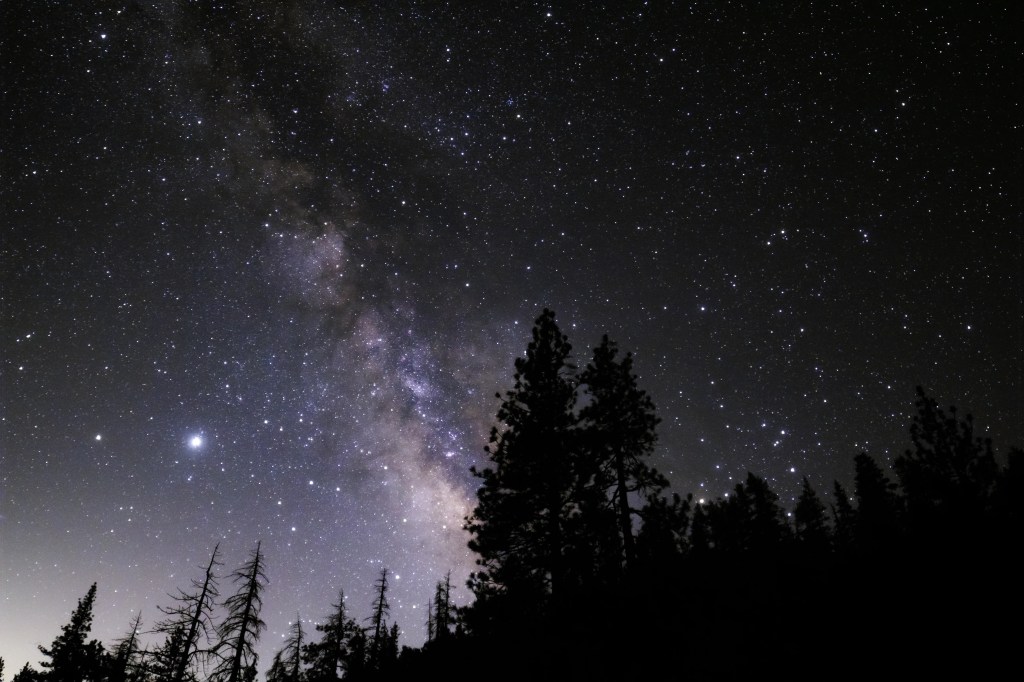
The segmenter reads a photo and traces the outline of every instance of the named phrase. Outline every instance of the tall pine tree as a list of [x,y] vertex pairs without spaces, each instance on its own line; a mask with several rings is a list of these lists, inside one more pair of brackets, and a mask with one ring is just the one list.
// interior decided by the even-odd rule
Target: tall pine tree
[[557,596],[570,575],[565,560],[567,521],[573,512],[576,381],[570,360],[571,346],[555,322],[555,314],[546,308],[536,321],[525,356],[515,360],[514,388],[506,393],[496,416],[501,425],[492,429],[488,451],[493,466],[472,472],[482,480],[476,508],[465,524],[472,536],[469,547],[479,554],[479,570],[472,575],[470,584],[479,599],[502,594],[516,594],[520,600],[543,601],[547,595]]
[[[304,646],[303,658],[307,666],[306,676],[309,682],[335,682],[352,667],[351,663],[352,651],[350,640],[358,628],[354,620],[347,615],[344,592],[340,591],[337,603],[333,605],[333,611],[324,623],[317,624],[316,631],[323,633],[319,642],[310,642]],[[361,661],[353,667],[361,668]]]
[[265,574],[264,556],[261,551],[261,544],[257,543],[247,562],[232,574],[232,579],[239,591],[226,599],[223,605],[228,614],[218,629],[219,641],[215,651],[220,660],[210,678],[216,682],[241,682],[254,673],[257,660],[256,645],[260,635],[266,626],[260,615],[263,598],[263,591],[268,581]]
[[192,592],[180,591],[171,598],[177,603],[170,607],[158,607],[167,617],[156,626],[156,631],[162,633],[168,638],[175,636],[179,638],[172,646],[164,647],[164,655],[175,655],[174,660],[165,662],[169,672],[168,682],[183,682],[188,679],[190,671],[195,669],[198,659],[208,652],[201,644],[208,644],[215,629],[212,621],[213,611],[219,591],[216,569],[222,565],[218,560],[219,544],[213,549],[202,580],[191,580]]
[[826,516],[826,508],[817,495],[806,476],[804,476],[800,495],[794,510],[794,523],[797,539],[801,547],[811,553],[822,553],[827,552],[830,546],[830,533]]
[[[645,461],[653,452],[657,438],[655,429],[659,421],[649,395],[637,386],[637,378],[632,369],[632,353],[627,353],[619,359],[617,345],[605,335],[600,345],[594,349],[593,358],[581,375],[580,382],[585,386],[587,400],[579,415],[586,458],[579,468],[590,467],[591,474],[584,483],[596,487],[601,493],[601,501],[610,505],[616,527],[616,537],[622,560],[627,567],[635,561],[634,518],[641,512],[632,506],[631,497],[640,502],[644,497],[658,495],[668,484],[667,480]],[[595,533],[598,539],[605,534]]]
[[97,586],[94,582],[84,597],[79,600],[69,623],[63,626],[61,633],[48,648],[39,645],[40,652],[50,660],[41,662],[43,675],[48,682],[98,682],[105,677],[105,653],[102,644],[96,640],[89,640],[91,630]]
[[387,619],[390,613],[390,607],[387,598],[387,594],[389,587],[387,578],[388,570],[383,568],[375,584],[376,594],[374,599],[370,621],[369,661],[370,669],[379,670],[383,667],[388,648],[388,626]]

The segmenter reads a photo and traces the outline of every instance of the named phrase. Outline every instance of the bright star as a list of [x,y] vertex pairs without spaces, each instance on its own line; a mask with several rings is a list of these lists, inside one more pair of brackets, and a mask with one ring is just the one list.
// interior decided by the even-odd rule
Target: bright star
[[199,435],[195,435],[190,438],[189,442],[189,446],[194,449],[200,448],[203,444],[203,438]]

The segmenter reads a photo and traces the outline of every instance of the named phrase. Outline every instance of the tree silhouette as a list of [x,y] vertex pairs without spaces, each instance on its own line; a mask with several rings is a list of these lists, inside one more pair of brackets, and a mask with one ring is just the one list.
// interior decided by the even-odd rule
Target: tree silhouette
[[96,583],[93,583],[84,597],[79,600],[69,623],[62,627],[62,632],[48,648],[39,645],[40,652],[50,660],[41,662],[43,677],[52,682],[98,682],[104,678],[104,647],[96,640],[89,640],[93,617],[93,608],[96,595]]
[[815,492],[808,479],[805,475],[802,480],[801,492],[794,510],[794,525],[796,536],[802,547],[813,553],[822,553],[828,551],[830,544],[830,532],[826,515],[826,508]]
[[850,497],[845,489],[838,481],[834,481],[833,490],[834,501],[831,507],[833,522],[833,542],[835,550],[839,553],[845,554],[853,550],[855,541],[856,513],[850,501]]
[[345,678],[355,680],[360,678],[369,671],[369,648],[365,630],[357,626],[352,632],[348,640],[348,651],[345,661]]
[[890,482],[872,457],[862,452],[855,457],[855,489],[854,493],[857,503],[855,533],[856,542],[859,549],[868,554],[876,554],[893,548],[898,535],[897,501],[894,484]]
[[674,492],[670,499],[659,495],[649,495],[647,503],[641,511],[643,522],[637,537],[638,558],[648,567],[654,567],[679,557],[688,549],[688,537],[694,512],[692,493],[684,499]]
[[11,682],[40,682],[45,679],[43,674],[31,667],[31,666],[27,661],[20,671],[14,675]]
[[[594,349],[593,358],[580,376],[580,383],[586,387],[586,402],[579,415],[583,444],[586,449],[586,459],[581,466],[589,469],[586,484],[593,485],[602,493],[601,502],[610,503],[616,523],[618,551],[625,566],[632,565],[636,556],[633,522],[639,511],[631,506],[630,496],[656,495],[668,485],[668,481],[645,461],[653,451],[657,438],[655,429],[659,421],[649,394],[637,387],[637,379],[632,369],[632,354],[628,352],[619,360],[617,345],[604,335],[599,346]],[[598,533],[597,539],[605,535]]]
[[138,677],[138,671],[139,665],[136,659],[139,658],[139,638],[141,622],[141,612],[135,616],[130,625],[129,631],[113,645],[109,663],[108,682],[127,682]]
[[917,414],[913,417],[910,431],[913,447],[895,459],[894,466],[905,498],[910,521],[924,531],[946,537],[951,532],[963,534],[981,522],[988,511],[993,492],[996,486],[999,469],[993,453],[991,439],[976,438],[972,414],[959,419],[956,407],[951,407],[948,414],[937,406],[936,401],[926,395],[921,387],[917,387]]
[[765,480],[748,471],[746,481],[736,484],[733,494],[713,501],[699,508],[699,518],[695,514],[693,530],[699,537],[695,540],[691,537],[696,549],[705,544],[719,552],[732,553],[750,551],[763,552],[777,552],[792,536],[783,508],[778,504],[778,497],[770,488]]
[[470,585],[479,599],[512,592],[520,599],[542,600],[545,595],[557,595],[568,577],[564,559],[566,522],[573,509],[573,460],[576,384],[570,359],[571,346],[556,324],[554,312],[546,309],[536,321],[525,356],[515,360],[514,388],[507,392],[496,414],[502,428],[492,428],[488,450],[493,467],[471,471],[482,480],[476,510],[467,518],[466,529],[471,533],[470,548],[478,553],[480,570],[471,575]]
[[435,594],[432,604],[428,605],[428,617],[430,621],[428,636],[429,640],[445,640],[451,635],[451,629],[455,624],[456,611],[451,601],[451,571],[445,574],[444,580],[438,582],[435,589]]
[[201,581],[191,580],[192,591],[187,593],[179,589],[178,594],[171,597],[177,603],[170,607],[157,607],[168,617],[156,625],[156,631],[165,634],[168,638],[180,630],[179,640],[175,642],[173,647],[165,647],[164,656],[173,655],[174,659],[165,663],[170,667],[171,678],[166,678],[170,682],[184,682],[188,671],[205,652],[200,646],[200,640],[209,644],[210,636],[215,630],[212,620],[214,606],[219,595],[218,579],[215,572],[218,567],[223,565],[218,561],[219,542],[213,550]]
[[[167,633],[163,643],[152,652],[150,673],[156,682],[172,682],[178,673],[180,662],[185,655],[185,644],[187,636],[186,626],[180,623],[175,629]],[[193,671],[186,668],[183,674],[185,682],[194,682],[196,677]]]
[[225,600],[223,605],[228,614],[218,629],[219,641],[214,652],[221,659],[210,677],[216,682],[240,682],[255,674],[257,656],[255,648],[261,632],[266,626],[260,615],[263,591],[267,583],[261,544],[257,543],[247,562],[230,576],[239,591]]
[[[350,639],[358,628],[354,620],[347,616],[344,593],[340,591],[337,603],[333,605],[333,611],[326,621],[316,626],[317,631],[323,633],[319,642],[310,642],[304,646],[303,658],[307,665],[306,676],[308,682],[335,682],[343,674],[351,668],[352,649],[350,645]],[[361,662],[353,667],[361,668]]]
[[[766,480],[748,472],[744,494],[745,500],[748,504],[748,515],[751,525],[748,537],[749,545],[752,549],[778,551],[783,544],[791,539],[791,529],[787,521],[785,511],[778,502],[778,495],[771,490]],[[741,495],[737,494],[737,499],[741,500]]]
[[301,622],[301,617],[297,614],[296,619],[291,625],[282,649],[275,654],[271,667],[267,675],[267,682],[300,682],[305,679],[301,668],[303,648],[305,644],[304,633]]
[[369,664],[372,670],[379,670],[383,665],[389,648],[388,637],[388,626],[387,619],[390,613],[390,607],[387,599],[388,583],[387,576],[388,572],[385,567],[381,572],[375,584],[376,595],[373,604],[372,612],[369,618],[372,633],[369,643]]

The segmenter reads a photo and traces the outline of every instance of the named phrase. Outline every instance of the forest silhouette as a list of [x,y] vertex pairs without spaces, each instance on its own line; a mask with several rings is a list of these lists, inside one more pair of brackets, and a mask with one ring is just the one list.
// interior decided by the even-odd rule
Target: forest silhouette
[[224,576],[216,546],[201,577],[177,592],[148,631],[136,617],[122,638],[107,645],[90,638],[97,587],[94,583],[50,645],[40,646],[41,670],[25,665],[13,682],[251,682],[264,666],[266,682],[315,682],[426,679],[638,680],[712,675],[729,679],[779,673],[801,678],[859,678],[869,675],[994,674],[1008,664],[1021,636],[1021,449],[997,458],[990,440],[976,436],[973,417],[940,406],[919,387],[910,429],[910,447],[894,458],[890,475],[866,452],[853,458],[853,490],[834,482],[827,506],[805,476],[794,509],[786,510],[765,479],[750,473],[725,496],[703,502],[670,492],[668,480],[650,464],[659,420],[649,395],[638,386],[630,355],[604,336],[584,368],[573,365],[572,348],[549,309],[537,318],[525,355],[515,361],[514,386],[503,394],[487,447],[488,465],[472,471],[480,481],[476,507],[464,522],[478,566],[467,583],[475,599],[461,607],[452,602],[450,574],[438,580],[424,624],[428,637],[423,647],[400,646],[400,627],[389,612],[389,571],[378,575],[369,619],[357,620],[349,611],[342,591],[311,633],[297,620],[268,667],[257,660],[256,645],[265,626],[259,616],[269,567],[258,542],[243,566]]

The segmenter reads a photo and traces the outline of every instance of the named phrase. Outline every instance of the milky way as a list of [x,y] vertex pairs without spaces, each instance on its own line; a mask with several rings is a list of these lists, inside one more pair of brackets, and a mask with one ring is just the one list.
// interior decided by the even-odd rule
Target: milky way
[[308,2],[3,3],[2,488],[0,499],[0,654],[15,671],[56,635],[79,597],[98,581],[95,635],[109,643],[139,610],[151,626],[168,593],[188,585],[219,541],[230,570],[261,540],[270,576],[260,661],[268,662],[295,613],[308,623],[324,616],[342,588],[355,616],[368,616],[373,580],[384,566],[393,573],[393,613],[407,645],[422,643],[430,591],[449,569],[460,587],[474,564],[461,523],[474,503],[473,463],[479,466],[498,402],[540,310],[553,307],[581,366],[604,332],[636,354],[636,367],[662,418],[656,461],[678,492],[719,496],[749,470],[766,477],[788,503],[805,474],[826,498],[833,479],[850,481],[853,456],[864,449],[884,462],[903,448],[916,385],[972,411],[999,451],[1024,441],[1022,295],[1019,12],[993,7],[880,10],[658,3],[517,3],[441,8],[432,3]]

